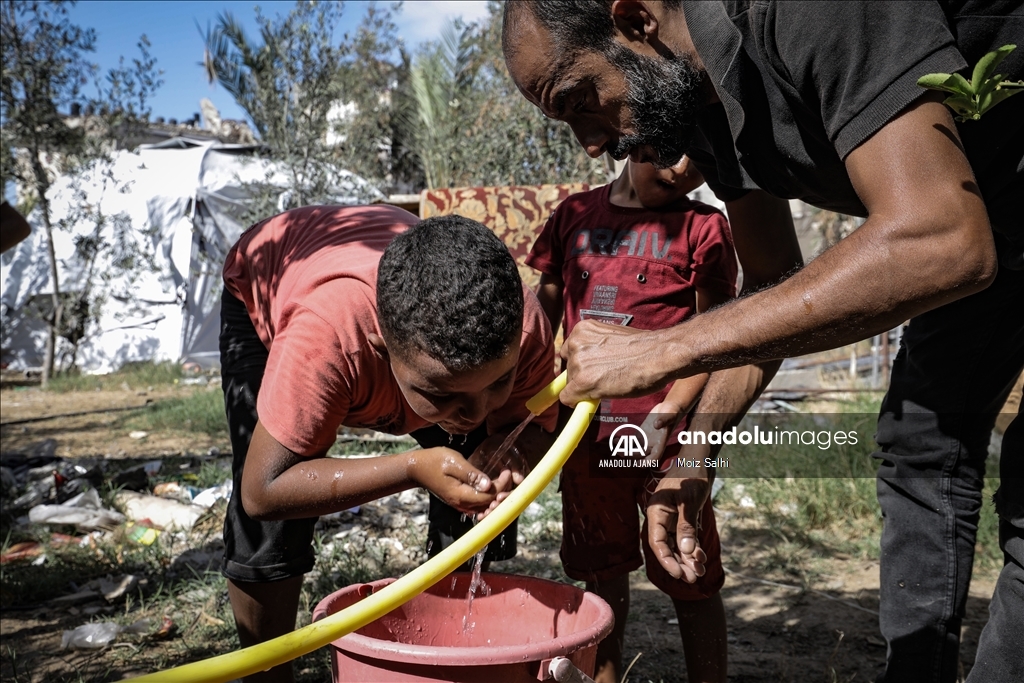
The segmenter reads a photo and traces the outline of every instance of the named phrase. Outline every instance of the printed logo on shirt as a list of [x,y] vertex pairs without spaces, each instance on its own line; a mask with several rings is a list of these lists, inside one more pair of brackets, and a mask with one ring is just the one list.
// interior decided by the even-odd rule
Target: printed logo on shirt
[[620,313],[609,311],[603,311],[588,309],[579,309],[580,320],[592,320],[611,325],[628,326],[634,316],[630,314]]
[[598,311],[610,312],[615,310],[615,305],[618,295],[619,287],[615,285],[595,285],[591,290],[591,310]]
[[[573,246],[570,252],[571,257],[586,254],[595,254],[613,256],[622,255],[670,260],[669,251],[672,239],[655,230],[622,230],[617,232],[606,228],[591,229],[581,228],[575,231],[572,241]],[[624,246],[626,249],[625,254],[621,253]]]

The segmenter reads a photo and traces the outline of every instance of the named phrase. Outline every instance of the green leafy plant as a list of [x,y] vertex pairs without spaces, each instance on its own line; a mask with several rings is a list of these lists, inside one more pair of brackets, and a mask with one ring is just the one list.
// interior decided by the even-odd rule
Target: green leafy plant
[[979,120],[983,114],[999,103],[1024,89],[1024,81],[1006,81],[1004,74],[996,74],[997,67],[1017,46],[1010,44],[988,53],[979,60],[975,67],[970,81],[959,74],[928,74],[918,79],[918,85],[925,88],[951,93],[943,102],[957,113],[956,121]]

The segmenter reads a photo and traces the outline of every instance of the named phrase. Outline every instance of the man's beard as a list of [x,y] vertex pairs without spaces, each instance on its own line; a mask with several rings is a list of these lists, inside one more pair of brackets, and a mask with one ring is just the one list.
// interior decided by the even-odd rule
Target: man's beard
[[638,54],[613,41],[605,56],[622,71],[627,83],[627,105],[636,133],[621,137],[609,151],[615,159],[624,159],[632,149],[644,146],[654,150],[657,159],[644,159],[659,168],[668,168],[677,164],[689,147],[696,128],[696,113],[706,102],[706,73],[696,68],[687,55],[680,55],[670,58],[653,58]]

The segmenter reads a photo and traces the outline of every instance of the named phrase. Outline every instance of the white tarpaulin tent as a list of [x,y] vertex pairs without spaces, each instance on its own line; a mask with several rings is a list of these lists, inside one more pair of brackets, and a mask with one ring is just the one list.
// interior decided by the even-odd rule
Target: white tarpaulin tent
[[[54,228],[54,243],[62,292],[73,292],[88,288],[99,309],[79,345],[75,363],[86,373],[107,373],[130,361],[194,361],[206,367],[217,365],[222,260],[244,228],[239,219],[245,213],[246,183],[259,182],[284,188],[283,175],[272,163],[254,159],[255,147],[176,138],[163,143],[115,153],[112,161],[76,178],[60,177],[48,193],[53,224],[64,221],[64,228]],[[46,332],[44,324],[31,312],[38,302],[45,306],[52,292],[45,237],[38,210],[28,217],[34,231],[30,237],[2,256],[0,303],[2,318],[0,362],[15,370],[42,366]],[[345,173],[343,186],[335,190],[335,204],[359,204],[381,198],[362,178]],[[88,238],[117,239],[116,225],[122,226],[123,241],[117,255],[105,250],[94,260],[83,259],[81,246]],[[146,268],[122,269],[124,255],[137,249],[138,255],[149,254]],[[99,231],[95,218],[97,212],[108,219]]]

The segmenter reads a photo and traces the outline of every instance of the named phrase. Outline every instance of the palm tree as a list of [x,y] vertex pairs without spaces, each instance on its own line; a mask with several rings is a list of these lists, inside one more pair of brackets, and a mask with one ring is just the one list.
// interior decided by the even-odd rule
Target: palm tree
[[477,113],[472,106],[473,86],[478,67],[475,58],[475,47],[472,41],[472,26],[455,21],[445,25],[441,32],[440,41],[429,51],[421,55],[413,64],[410,76],[413,111],[405,114],[413,134],[416,152],[420,159],[428,188],[449,187],[455,183],[461,149],[459,137],[467,128]]

